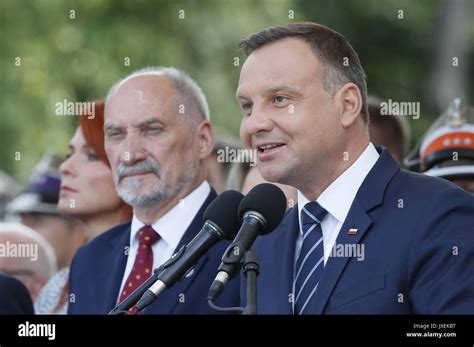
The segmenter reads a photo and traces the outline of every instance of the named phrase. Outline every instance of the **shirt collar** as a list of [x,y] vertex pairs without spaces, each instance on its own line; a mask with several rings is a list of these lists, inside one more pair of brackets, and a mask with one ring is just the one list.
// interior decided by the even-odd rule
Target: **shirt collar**
[[[205,180],[201,185],[189,194],[170,210],[152,225],[153,229],[160,235],[161,239],[165,241],[168,246],[176,249],[181,239],[197,213],[207,198],[211,190],[209,183]],[[132,220],[131,227],[130,244],[131,246],[138,242],[137,234],[140,228],[146,225],[142,222],[134,215]]]
[[[379,154],[371,142],[355,162],[347,169],[320,194],[316,201],[341,223],[345,220],[357,193],[365,178],[379,158]],[[301,215],[302,208],[310,201],[298,190],[298,213]]]

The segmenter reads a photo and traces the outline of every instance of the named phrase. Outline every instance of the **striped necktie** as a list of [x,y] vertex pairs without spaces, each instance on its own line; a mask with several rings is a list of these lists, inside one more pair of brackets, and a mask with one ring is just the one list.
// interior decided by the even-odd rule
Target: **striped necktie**
[[295,314],[308,314],[305,310],[315,293],[324,269],[324,251],[323,236],[321,226],[321,222],[327,213],[325,209],[320,206],[317,202],[313,201],[306,204],[301,211],[301,219],[303,234],[303,240],[301,249],[296,262],[294,282],[294,310]]

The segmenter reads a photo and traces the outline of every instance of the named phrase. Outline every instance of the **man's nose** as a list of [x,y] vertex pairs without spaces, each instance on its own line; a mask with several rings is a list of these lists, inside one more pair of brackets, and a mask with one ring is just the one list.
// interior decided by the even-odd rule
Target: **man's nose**
[[259,107],[254,105],[251,115],[247,118],[245,126],[246,128],[246,132],[250,135],[257,135],[260,133],[269,132],[274,128],[274,123],[269,113],[264,110],[263,107]]
[[132,164],[136,162],[144,160],[146,156],[146,151],[144,150],[142,138],[136,134],[129,134],[126,140],[122,149],[122,160],[128,164]]

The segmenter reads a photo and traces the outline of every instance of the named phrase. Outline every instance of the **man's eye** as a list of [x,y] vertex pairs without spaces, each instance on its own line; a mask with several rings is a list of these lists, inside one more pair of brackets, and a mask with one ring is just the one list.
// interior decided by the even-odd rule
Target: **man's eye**
[[252,105],[251,103],[245,103],[241,104],[241,106],[242,110],[247,111],[251,109]]
[[117,137],[120,133],[116,131],[112,131],[114,132],[110,132],[106,135],[110,138]]
[[147,130],[146,131],[150,133],[150,132],[152,133],[159,132],[161,129],[157,127],[149,127],[145,129]]
[[274,102],[279,105],[286,104],[288,100],[288,98],[284,96],[282,96],[278,95],[280,96],[275,96],[274,98]]

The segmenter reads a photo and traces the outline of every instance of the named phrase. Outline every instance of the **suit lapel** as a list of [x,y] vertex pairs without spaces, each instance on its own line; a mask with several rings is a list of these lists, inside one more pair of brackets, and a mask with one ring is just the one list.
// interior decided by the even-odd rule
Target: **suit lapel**
[[[270,281],[277,300],[272,301],[272,306],[277,306],[270,309],[271,312],[275,312],[287,314],[292,314],[292,306],[288,299],[289,294],[292,293],[292,289],[294,266],[295,245],[299,229],[298,216],[298,209],[296,205],[289,211],[278,228],[279,229],[274,231],[275,236],[269,234],[269,241],[262,238],[261,242],[265,244],[265,248],[271,250],[269,259],[270,263],[261,268],[268,272],[265,277]],[[279,283],[275,283],[276,279],[280,279]]]
[[130,230],[131,224],[129,223],[124,226],[124,230],[118,234],[109,244],[109,248],[103,257],[100,258],[97,265],[98,271],[101,275],[98,281],[98,285],[103,287],[103,290],[98,292],[103,294],[103,297],[97,296],[98,302],[98,307],[104,308],[102,311],[110,312],[116,305],[125,268],[128,256],[128,251],[131,228]]
[[[340,230],[335,245],[358,244],[367,232],[372,223],[369,212],[383,202],[383,196],[386,188],[392,178],[400,169],[387,150],[382,147],[376,148],[380,153],[380,157],[363,182],[355,198],[347,216]],[[332,293],[350,258],[351,257],[330,257],[327,262],[315,295],[310,303],[309,313],[319,314],[323,313],[329,298]],[[353,235],[348,235],[348,230],[352,228],[358,229],[357,234]]]
[[[180,299],[180,295],[184,295],[186,291],[200,272],[207,260],[207,256],[205,253],[199,260],[193,269],[180,280],[171,287],[165,290],[154,303],[144,310],[144,314],[148,311],[157,314],[169,314],[173,312],[178,304]],[[190,225],[181,239],[179,244],[175,250],[175,254],[183,245],[187,245],[199,232],[204,224],[203,217],[204,211],[210,203],[217,195],[215,191],[212,188],[211,191]]]
[[[316,294],[310,304],[309,311],[315,314],[321,314],[337,282],[350,258],[348,257],[334,257],[330,256],[327,262],[322,276],[319,282]],[[336,241],[336,245],[357,244],[359,243],[372,223],[372,221],[357,199],[355,199],[347,217],[342,226]],[[350,228],[354,228],[358,229],[357,234],[351,236],[347,233]]]

